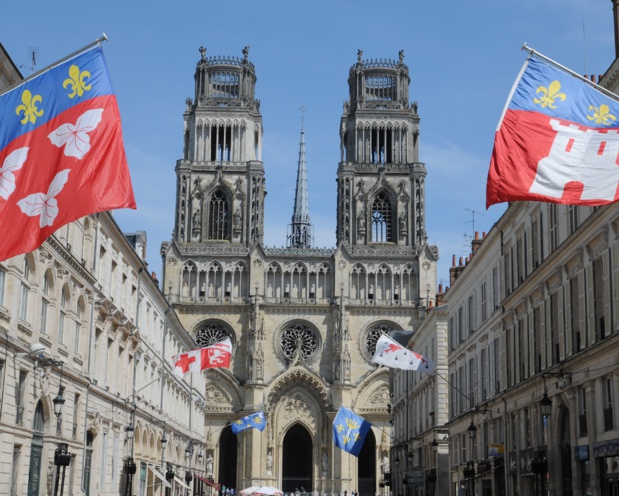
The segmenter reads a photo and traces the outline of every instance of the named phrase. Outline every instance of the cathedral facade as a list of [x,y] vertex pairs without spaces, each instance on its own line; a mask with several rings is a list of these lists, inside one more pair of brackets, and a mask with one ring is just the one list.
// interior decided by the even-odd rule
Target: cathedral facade
[[[231,337],[234,347],[230,369],[211,369],[206,373],[205,454],[213,459],[211,476],[219,483],[240,489],[254,485],[272,485],[288,492],[299,490],[333,493],[358,491],[362,496],[377,494],[388,465],[391,440],[389,371],[370,362],[378,338],[384,331],[417,329],[436,293],[437,247],[428,245],[425,221],[425,165],[419,161],[419,119],[416,103],[409,103],[409,71],[401,51],[397,60],[364,60],[361,52],[348,74],[349,97],[344,106],[340,127],[341,159],[337,169],[337,240],[335,249],[313,248],[307,197],[304,136],[302,130],[295,204],[286,248],[266,248],[263,240],[267,166],[262,159],[263,126],[260,102],[256,98],[256,70],[245,48],[242,57],[208,56],[203,48],[195,72],[195,96],[185,101],[183,157],[176,164],[177,186],[175,223],[172,240],[162,246],[163,268],[162,283],[180,320],[199,346],[204,346]],[[333,446],[331,425],[339,407],[346,406],[373,424],[358,459]],[[246,415],[263,410],[268,421],[264,431],[252,429],[233,435],[228,424]]]

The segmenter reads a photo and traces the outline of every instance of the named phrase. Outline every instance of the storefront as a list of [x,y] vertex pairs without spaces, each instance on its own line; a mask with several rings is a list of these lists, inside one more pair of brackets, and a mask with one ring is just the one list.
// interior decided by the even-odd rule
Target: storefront
[[593,443],[593,455],[599,468],[599,472],[601,492],[602,496],[615,496],[619,494],[619,439],[615,439]]

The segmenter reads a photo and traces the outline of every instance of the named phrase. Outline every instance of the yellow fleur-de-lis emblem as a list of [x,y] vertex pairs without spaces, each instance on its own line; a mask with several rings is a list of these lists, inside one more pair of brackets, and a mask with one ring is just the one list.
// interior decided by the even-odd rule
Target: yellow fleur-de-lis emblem
[[73,98],[77,95],[81,97],[84,93],[84,91],[90,90],[92,86],[91,84],[86,84],[85,79],[92,77],[89,71],[80,71],[77,65],[71,65],[69,69],[69,74],[70,78],[65,79],[63,83],[63,88],[71,87],[72,91],[69,95],[68,94],[69,98]]
[[598,108],[592,105],[588,109],[591,114],[586,118],[591,121],[595,121],[596,124],[602,124],[606,125],[616,120],[615,116],[609,112],[610,110],[608,106],[603,104]]
[[561,85],[559,81],[555,81],[551,82],[548,88],[541,86],[535,91],[539,95],[543,95],[539,98],[534,98],[533,102],[541,105],[542,109],[548,107],[552,109],[556,108],[555,100],[560,99],[561,101],[565,101],[566,97],[565,93],[560,93]]
[[42,116],[44,111],[36,106],[43,101],[41,95],[33,95],[27,88],[21,95],[22,104],[16,107],[16,114],[19,115],[23,112],[23,117],[20,122],[24,125],[28,122],[35,124],[36,118]]

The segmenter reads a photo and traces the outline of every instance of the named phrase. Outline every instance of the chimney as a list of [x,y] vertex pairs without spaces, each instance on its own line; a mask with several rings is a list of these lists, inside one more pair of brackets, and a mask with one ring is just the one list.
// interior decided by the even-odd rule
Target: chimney
[[477,232],[476,230],[474,239],[472,240],[471,245],[472,255],[475,254],[475,253],[481,244],[484,238],[480,238],[478,230]]

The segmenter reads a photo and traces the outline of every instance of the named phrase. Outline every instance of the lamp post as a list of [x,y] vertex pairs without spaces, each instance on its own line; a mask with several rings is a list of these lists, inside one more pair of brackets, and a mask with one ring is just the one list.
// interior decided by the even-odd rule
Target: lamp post
[[473,458],[477,455],[473,452],[474,442],[475,438],[477,429],[472,420],[467,430],[469,433],[471,440],[471,460],[467,464],[467,469],[465,469],[465,476],[468,482],[468,496],[474,496],[474,483],[475,471]]
[[192,441],[191,439],[188,445],[185,450],[185,456],[187,460],[188,466],[185,476],[185,480],[188,487],[187,492],[187,496],[189,496],[190,489],[189,488],[191,482],[193,478],[191,471],[190,472],[191,466],[191,462],[194,451],[193,439]]
[[[131,452],[125,463],[125,470],[127,478],[126,483],[125,496],[130,496],[132,491],[132,482],[133,476],[137,470],[137,466],[134,461],[133,457]],[[130,423],[125,429],[127,441],[131,444],[133,442],[135,430],[134,426]]]
[[[64,483],[66,467],[70,465],[71,460],[71,456],[68,452],[68,444],[66,443],[59,442],[55,451],[54,459],[54,463],[56,467],[56,475],[54,491],[54,495],[63,494]],[[53,400],[54,413],[58,420],[61,418],[63,406],[65,402],[65,399],[63,395],[64,388],[60,383],[58,395]]]
[[[542,495],[546,492],[544,487],[548,479],[547,475],[548,471],[547,453],[543,451],[538,451],[536,454],[533,464],[533,471],[536,475],[536,480],[538,488],[538,494]],[[544,444],[547,445],[547,424],[551,414],[552,408],[552,400],[548,397],[545,387],[544,389],[544,394],[539,404],[542,417],[542,426],[543,430]]]

